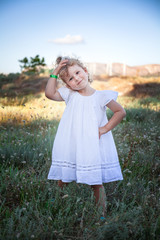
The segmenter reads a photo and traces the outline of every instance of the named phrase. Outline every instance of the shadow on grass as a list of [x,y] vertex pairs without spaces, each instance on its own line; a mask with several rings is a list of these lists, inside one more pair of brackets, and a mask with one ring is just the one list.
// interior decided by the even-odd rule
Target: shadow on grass
[[[10,74],[8,75],[0,74],[0,94],[2,98],[7,97],[11,98],[16,97],[21,98],[24,96],[33,95],[40,94],[38,93],[44,92],[48,79],[48,78],[39,76],[34,74],[30,75],[22,74],[16,73],[18,74]],[[36,96],[39,97],[39,95]]]
[[160,98],[160,83],[154,82],[147,82],[149,83],[139,84],[134,84],[133,86],[133,90],[130,90],[132,91],[126,93],[125,95],[135,97],[141,98],[146,97],[156,97]]
[[[156,111],[146,108],[127,108],[129,109],[125,109],[126,113],[126,115],[125,120],[124,118],[120,124],[125,121],[128,122],[140,122],[138,123],[142,122],[142,123],[146,122],[146,123],[151,121],[152,118],[158,122],[159,121],[160,113],[160,112]],[[109,120],[113,114],[114,113],[110,110],[108,110],[108,114]]]

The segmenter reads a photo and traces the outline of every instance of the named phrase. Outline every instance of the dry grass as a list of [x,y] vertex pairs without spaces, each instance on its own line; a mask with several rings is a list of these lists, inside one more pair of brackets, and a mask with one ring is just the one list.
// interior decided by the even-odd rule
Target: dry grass
[[[0,116],[0,122],[4,124],[4,123],[21,124],[25,124],[29,123],[38,119],[46,119],[48,120],[55,119],[59,120],[61,117],[65,108],[65,102],[58,102],[52,101],[46,98],[43,92],[31,96],[27,100],[27,96],[20,98],[16,97],[11,99],[6,97],[1,99]],[[134,86],[133,82],[137,84],[143,84],[147,83],[148,79],[140,78],[112,78],[107,81],[102,81],[94,80],[91,85],[94,89],[101,90],[108,89],[118,91],[119,95],[117,100],[125,109],[128,106],[137,106],[137,104],[144,108],[149,108],[152,110],[159,111],[160,107],[158,101],[144,101],[144,98],[139,97],[135,98],[132,94],[130,97],[129,92],[134,92]],[[155,82],[155,78],[148,80],[153,83]],[[159,93],[158,88],[154,88],[154,91]],[[158,78],[157,81],[158,85],[160,82],[160,78]]]
[[107,76],[103,75],[102,74],[101,80],[93,80],[95,81],[91,84],[98,90],[109,89],[114,90],[119,92],[119,95],[124,96],[128,96],[139,97],[139,98],[143,97],[147,97],[152,96],[159,95],[160,91],[160,77],[152,77],[148,78],[140,77],[116,77],[108,78]]

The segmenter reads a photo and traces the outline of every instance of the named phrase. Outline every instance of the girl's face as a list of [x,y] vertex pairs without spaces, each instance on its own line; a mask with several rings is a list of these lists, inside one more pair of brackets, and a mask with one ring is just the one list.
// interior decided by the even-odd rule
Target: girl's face
[[88,83],[88,73],[86,69],[84,69],[77,65],[74,65],[68,68],[68,75],[65,79],[66,84],[72,89],[75,90],[80,90],[86,87]]

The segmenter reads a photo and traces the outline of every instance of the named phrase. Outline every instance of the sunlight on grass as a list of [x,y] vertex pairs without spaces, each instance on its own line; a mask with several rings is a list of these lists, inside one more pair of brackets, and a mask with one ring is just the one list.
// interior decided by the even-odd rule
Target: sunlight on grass
[[[46,119],[51,120],[53,119],[60,120],[65,108],[65,103],[63,102],[57,102],[50,100],[45,97],[44,93],[40,93],[37,97],[31,96],[23,97],[20,99],[17,97],[11,99],[6,97],[0,99],[0,122],[2,123],[23,124],[27,124],[39,119]],[[125,96],[121,96],[121,94],[119,94],[117,101],[118,102],[125,108],[139,108],[148,109],[156,111],[160,111],[160,104],[159,100],[151,97],[144,98],[142,99],[131,97]],[[106,82],[102,82],[94,81],[91,85],[98,90],[102,90],[107,88]],[[108,88],[117,91],[114,87],[112,88]],[[9,105],[9,101],[11,101],[11,105]],[[141,82],[140,80],[137,82]],[[26,101],[27,98],[27,103]]]
[[50,120],[55,119],[59,120],[60,119],[65,108],[65,103],[63,102],[57,102],[49,100],[43,95],[45,94],[41,94],[41,97],[37,99],[33,99],[25,104],[24,104],[20,106],[5,106],[1,105],[0,108],[0,122],[3,123],[22,124],[27,124],[33,121],[40,119],[45,119]]

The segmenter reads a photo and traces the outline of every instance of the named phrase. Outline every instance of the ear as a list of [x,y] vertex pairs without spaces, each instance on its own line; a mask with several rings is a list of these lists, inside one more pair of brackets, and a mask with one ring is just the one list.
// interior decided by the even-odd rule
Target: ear
[[88,72],[87,68],[84,68],[85,73],[89,73]]

